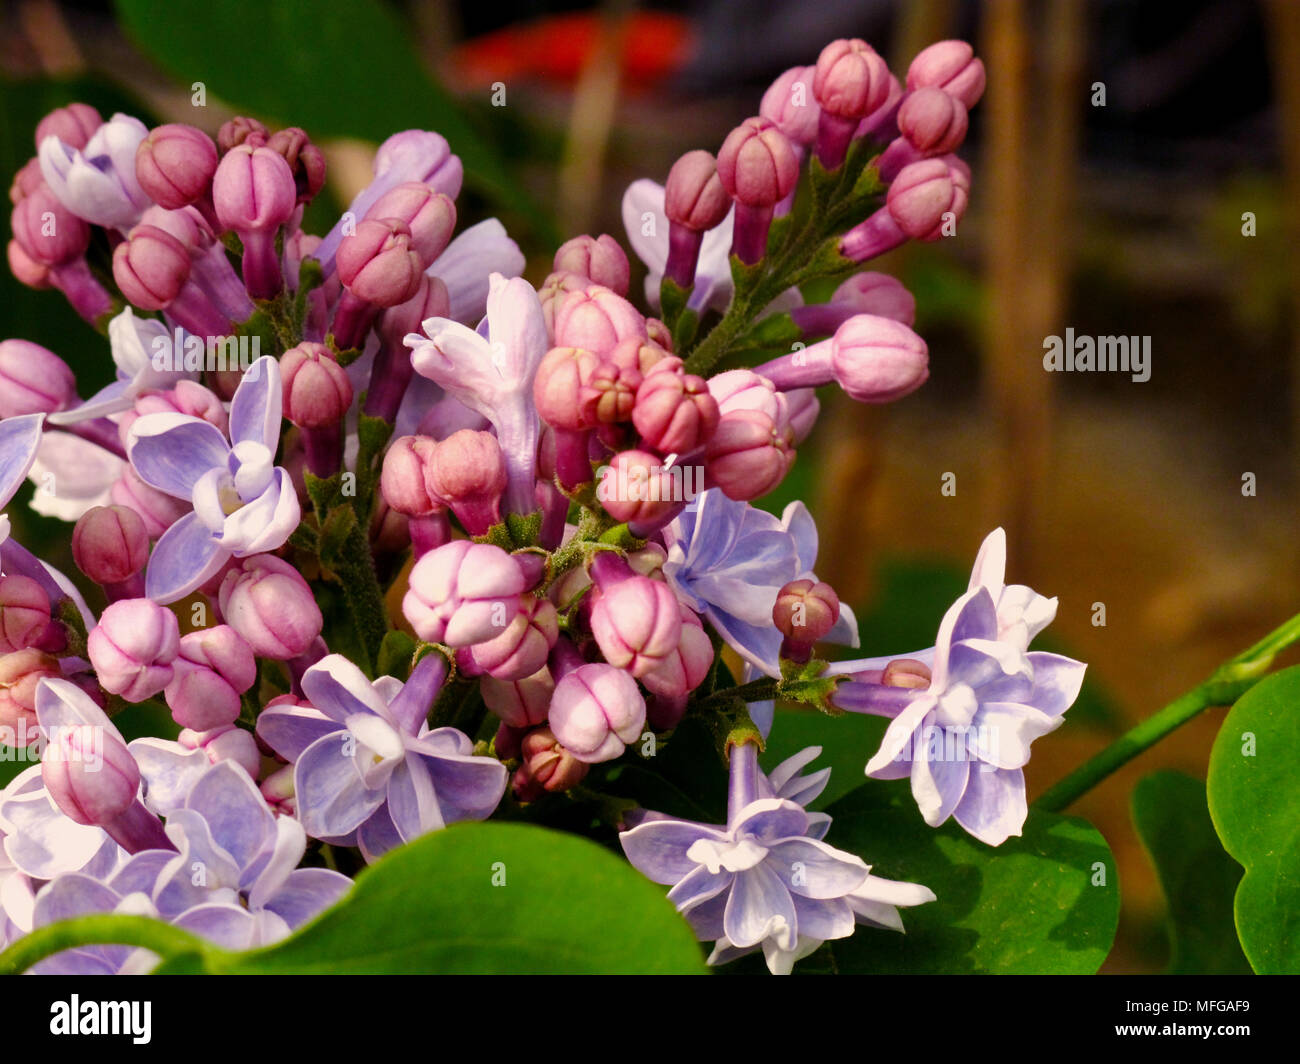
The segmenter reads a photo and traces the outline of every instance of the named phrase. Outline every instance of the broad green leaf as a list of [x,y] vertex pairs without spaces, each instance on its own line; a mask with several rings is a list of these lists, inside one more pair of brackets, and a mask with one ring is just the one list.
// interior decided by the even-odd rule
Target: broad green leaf
[[389,5],[378,0],[351,0],[347,3],[321,4],[312,0],[209,0],[202,4],[160,4],[152,0],[117,0],[118,19],[137,44],[187,87],[202,81],[208,93],[233,105],[302,128],[317,137],[353,137],[377,141],[406,128],[432,129],[444,135],[464,163],[466,180],[492,196],[495,201],[527,214],[534,223],[541,221],[539,213],[491,147],[465,117],[458,103],[427,76],[412,46],[409,31]]
[[1115,862],[1106,841],[1095,828],[1083,820],[1031,810],[1022,835],[992,849],[967,834],[952,819],[937,830],[926,826],[915,806],[905,781],[890,783],[872,781],[828,809],[834,820],[827,841],[862,857],[879,877],[925,884],[938,896],[936,902],[900,910],[906,934],[860,927],[852,937],[829,944],[840,973],[948,973],[1089,974],[1097,971],[1109,952],[1116,931],[1120,898]]
[[1242,868],[1223,851],[1209,816],[1204,783],[1175,771],[1160,771],[1141,780],[1133,792],[1132,805],[1134,823],[1158,874],[1168,905],[1171,954],[1169,974],[1248,973],[1250,968],[1236,938],[1233,919],[1233,897],[1242,875]]
[[1300,775],[1296,769],[1296,756],[1300,749],[1300,667],[1291,667],[1266,678],[1240,698],[1225,719],[1212,749],[1207,787],[1209,811],[1223,847],[1247,869],[1235,896],[1234,910],[1237,932],[1245,954],[1256,973],[1300,973]]

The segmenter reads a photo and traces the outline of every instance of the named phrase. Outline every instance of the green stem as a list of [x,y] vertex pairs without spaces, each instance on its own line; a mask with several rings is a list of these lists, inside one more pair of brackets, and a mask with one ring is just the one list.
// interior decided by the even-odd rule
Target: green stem
[[67,949],[87,945],[122,945],[145,948],[161,955],[164,960],[183,954],[209,955],[216,952],[210,944],[179,928],[144,916],[96,914],[60,921],[34,930],[17,941],[0,955],[0,975],[19,974],[45,958]]
[[1254,645],[1217,668],[1209,678],[1133,728],[1043,794],[1034,804],[1037,809],[1059,813],[1128,762],[1207,708],[1233,703],[1267,674],[1277,653],[1300,640],[1300,615],[1296,615]]
[[775,699],[778,692],[778,681],[767,676],[743,684],[726,688],[712,694],[698,703],[700,708],[711,708],[711,704],[720,704],[724,701],[738,698],[747,704]]

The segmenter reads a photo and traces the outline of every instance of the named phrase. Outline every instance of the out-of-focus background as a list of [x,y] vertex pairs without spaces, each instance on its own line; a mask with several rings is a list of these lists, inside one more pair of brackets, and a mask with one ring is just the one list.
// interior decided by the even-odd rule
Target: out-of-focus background
[[[1300,2],[1235,0],[726,0],[633,4],[231,0],[95,3],[11,0],[0,16],[0,175],[6,182],[33,152],[32,133],[41,113],[74,99],[209,130],[237,112],[304,128],[328,149],[331,184],[306,225],[320,233],[367,178],[374,143],[412,125],[443,131],[467,165],[462,221],[499,214],[529,256],[528,279],[540,284],[558,241],[579,232],[622,234],[618,202],[631,179],[663,176],[681,151],[718,147],[730,128],[756,111],[762,90],[788,66],[810,64],[830,38],[861,35],[901,74],[924,44],[950,36],[971,39],[988,67],[989,83],[963,154],[975,169],[971,208],[956,238],[902,249],[872,267],[896,273],[918,297],[917,329],[930,342],[932,378],[922,391],[885,410],[826,396],[822,421],[772,506],[805,497],[822,529],[820,572],[859,611],[868,653],[902,652],[930,642],[986,531],[1003,524],[1010,540],[1009,578],[1061,599],[1049,646],[1091,662],[1086,696],[1062,729],[1038,743],[1027,773],[1032,798],[1136,720],[1152,713],[1297,609],[1300,544],[1295,533],[1300,415],[1300,268]],[[1128,803],[1136,780],[1164,766],[1202,778],[1222,710],[1209,712],[1110,779],[1074,808],[1097,824],[1115,850],[1124,898],[1119,937],[1105,972],[1159,972],[1169,959],[1163,894],[1133,828]],[[0,336],[38,340],[75,364],[86,395],[112,376],[106,341],[80,323],[57,294],[27,292],[6,275],[0,283]],[[1151,380],[1141,384],[1120,373],[1044,373],[1044,337],[1075,334],[1151,337]],[[27,516],[17,533],[34,547],[67,539],[68,526]]]

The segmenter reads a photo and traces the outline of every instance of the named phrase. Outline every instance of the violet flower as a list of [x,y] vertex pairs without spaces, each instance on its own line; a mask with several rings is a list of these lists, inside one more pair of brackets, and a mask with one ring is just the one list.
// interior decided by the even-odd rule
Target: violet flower
[[144,415],[132,424],[127,449],[132,466],[143,481],[162,492],[193,503],[194,510],[179,519],[158,539],[146,575],[146,594],[159,603],[171,603],[187,595],[215,575],[230,557],[244,557],[280,548],[300,522],[300,506],[287,470],[274,465],[281,425],[282,387],[277,360],[265,355],[246,372],[234,396],[230,413],[230,443],[217,427],[197,417],[166,413]]
[[477,332],[449,318],[430,318],[423,323],[424,336],[415,332],[405,337],[416,372],[432,380],[466,406],[482,415],[494,426],[506,463],[507,472],[506,509],[520,515],[535,511],[536,454],[540,423],[532,398],[533,379],[550,344],[541,305],[535,290],[521,278],[508,279],[497,273],[491,275],[486,317]]
[[[782,635],[772,622],[772,610],[781,587],[793,580],[813,576],[818,546],[816,526],[801,501],[788,505],[780,519],[747,504],[729,499],[717,488],[700,493],[694,504],[663,530],[668,553],[663,569],[669,583],[682,601],[704,616],[743,659],[765,674],[779,679]],[[827,639],[857,646],[857,622],[851,609],[842,605],[839,618]]]
[[520,277],[525,265],[525,257],[514,240],[510,238],[501,222],[495,218],[489,218],[466,229],[454,238],[426,271],[427,275],[441,279],[447,287],[449,303],[448,318],[474,326],[486,313],[491,274],[498,273],[507,278]]
[[443,657],[432,653],[419,662],[406,685],[388,676],[372,683],[347,659],[335,653],[308,669],[300,682],[310,708],[285,705],[267,707],[257,719],[258,737],[293,764],[297,812],[309,836],[359,847],[369,862],[403,843],[459,820],[484,820],[496,809],[506,787],[508,771],[496,758],[473,756],[473,742],[456,728],[427,729],[426,714],[447,673]]
[[[22,485],[35,459],[40,446],[45,415],[37,413],[8,418],[0,422],[0,511],[7,505]],[[10,526],[8,518],[0,512],[0,572],[4,572],[4,548],[9,538]]]
[[98,128],[83,149],[74,149],[51,134],[38,146],[41,174],[58,200],[75,215],[93,224],[125,232],[133,226],[152,202],[140,185],[134,168],[137,148],[148,134],[147,128],[137,118],[115,113],[111,120]]

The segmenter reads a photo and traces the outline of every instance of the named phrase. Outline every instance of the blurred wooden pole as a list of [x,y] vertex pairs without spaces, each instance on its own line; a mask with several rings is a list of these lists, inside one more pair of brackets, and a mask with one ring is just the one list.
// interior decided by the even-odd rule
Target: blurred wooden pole
[[[1264,7],[1269,21],[1274,86],[1278,109],[1277,125],[1283,168],[1283,213],[1290,247],[1300,246],[1300,5],[1292,0],[1270,0]],[[1300,493],[1300,267],[1293,264],[1288,273],[1291,294],[1290,307],[1291,354],[1290,393],[1292,464],[1298,478],[1292,490]],[[1300,557],[1292,558],[1293,566],[1300,566]]]

